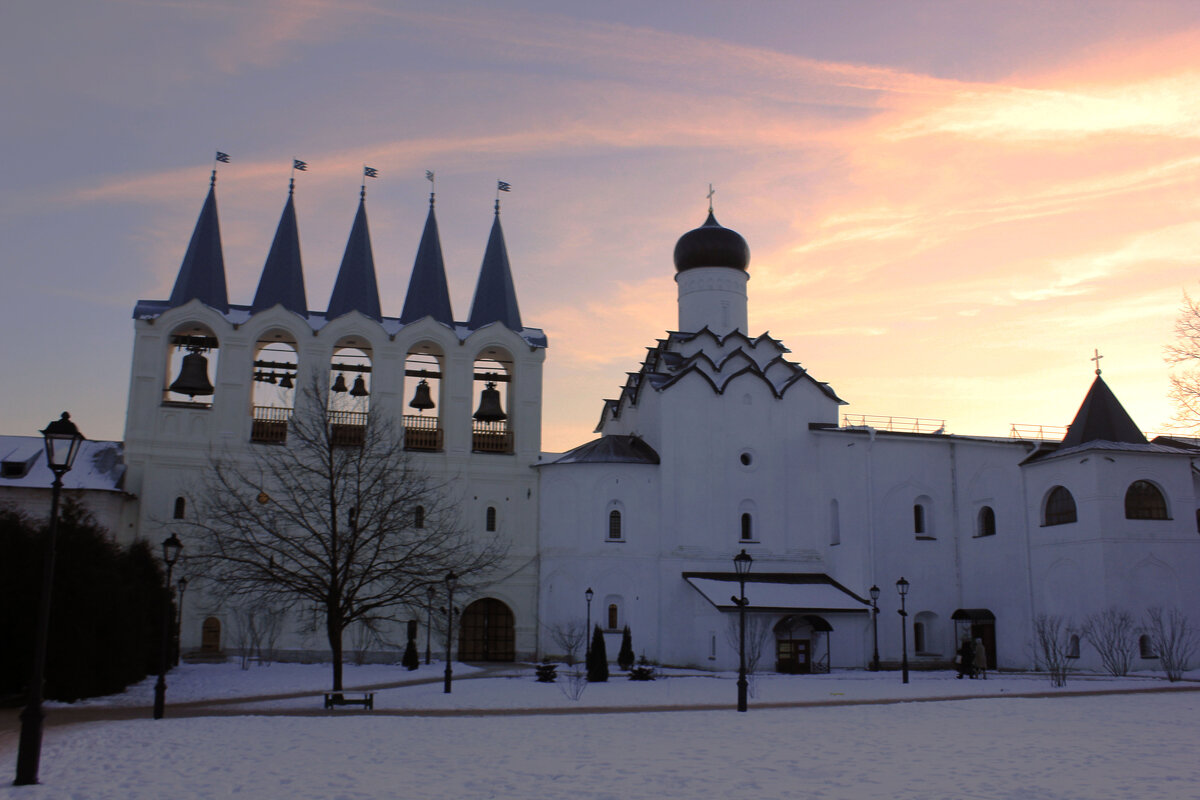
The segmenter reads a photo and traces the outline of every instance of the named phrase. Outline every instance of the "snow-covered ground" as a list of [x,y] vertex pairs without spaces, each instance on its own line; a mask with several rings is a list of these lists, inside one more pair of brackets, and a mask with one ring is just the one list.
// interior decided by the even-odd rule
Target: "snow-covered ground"
[[[1044,676],[1003,674],[984,681],[954,680],[952,673],[915,673],[906,687],[895,673],[844,672],[828,676],[761,676],[748,714],[734,712],[735,676],[674,671],[652,683],[630,682],[618,673],[608,684],[589,684],[576,702],[557,685],[538,684],[527,666],[510,678],[456,664],[453,694],[443,694],[437,663],[412,673],[389,666],[346,667],[346,686],[381,686],[403,681],[433,681],[376,689],[374,712],[321,712],[321,692],[329,685],[329,666],[281,664],[241,671],[233,665],[184,665],[169,675],[168,718],[155,722],[146,717],[46,727],[39,787],[0,786],[0,798],[258,798],[622,798],[1020,798],[1024,800],[1079,798],[1200,798],[1200,763],[1195,750],[1200,727],[1200,693],[1147,674],[1119,680],[1073,676],[1065,690],[1053,690]],[[49,716],[135,713],[152,699],[153,678],[123,695],[48,709]],[[16,762],[12,725],[0,739],[0,755],[9,766]],[[701,707],[702,710],[611,713],[623,708]],[[888,703],[979,694],[987,698]],[[791,705],[830,702],[861,702],[857,705]],[[1014,697],[1029,692],[1049,692],[1045,698]],[[1066,696],[1080,690],[1103,692],[1092,696]],[[439,716],[457,709],[483,713]],[[298,694],[265,701],[251,697]],[[1125,691],[1166,688],[1169,693]]]

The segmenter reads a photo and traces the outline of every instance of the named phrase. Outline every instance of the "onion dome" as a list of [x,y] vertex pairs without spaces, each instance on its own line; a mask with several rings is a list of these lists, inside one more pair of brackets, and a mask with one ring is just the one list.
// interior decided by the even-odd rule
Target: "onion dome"
[[746,271],[750,258],[749,246],[739,233],[719,225],[710,209],[708,217],[703,225],[684,234],[678,241],[674,250],[674,260],[677,271],[681,272],[689,269],[705,267],[724,267]]

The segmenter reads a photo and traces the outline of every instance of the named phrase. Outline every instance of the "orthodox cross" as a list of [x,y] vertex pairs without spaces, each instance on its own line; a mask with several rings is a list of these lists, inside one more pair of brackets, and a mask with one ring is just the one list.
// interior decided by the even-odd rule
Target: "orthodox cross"
[[709,186],[709,190],[707,194],[707,197],[709,201],[709,210],[711,214],[713,211],[713,204],[712,200],[715,190],[710,182]]
[[1104,357],[1100,354],[1099,355],[1098,349],[1094,349],[1094,355],[1091,359],[1095,364],[1095,373],[1097,376],[1101,375],[1101,371],[1099,367],[1099,360]]

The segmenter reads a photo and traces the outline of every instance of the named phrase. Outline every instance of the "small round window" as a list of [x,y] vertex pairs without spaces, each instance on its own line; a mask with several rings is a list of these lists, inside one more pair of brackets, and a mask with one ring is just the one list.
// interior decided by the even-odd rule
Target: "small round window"
[[750,452],[747,451],[740,454],[740,463],[744,466],[750,466],[753,460],[752,456]]

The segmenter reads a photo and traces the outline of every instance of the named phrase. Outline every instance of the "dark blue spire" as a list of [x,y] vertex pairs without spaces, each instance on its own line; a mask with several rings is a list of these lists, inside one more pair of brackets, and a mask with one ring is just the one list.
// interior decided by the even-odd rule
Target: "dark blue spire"
[[365,207],[365,190],[360,197],[360,201],[338,275],[330,299],[326,316],[329,321],[350,311],[357,311],[378,321],[382,318],[375,270]]
[[429,211],[416,256],[400,320],[405,325],[428,316],[447,325],[454,325],[438,228],[434,210],[434,199],[431,192]]
[[193,299],[198,299],[205,304],[223,313],[228,311],[227,290],[215,194],[216,171],[214,170],[210,184],[210,188],[198,219],[169,300],[170,307],[182,305]]
[[289,187],[289,193],[251,308],[253,314],[278,304],[307,318],[307,304],[303,278],[298,232],[293,200],[294,181]]
[[1136,444],[1147,444],[1146,438],[1097,371],[1095,379],[1078,412],[1070,425],[1062,443],[1063,448],[1080,445],[1093,441],[1105,441]]
[[511,270],[499,217],[499,203],[497,200],[494,220],[473,299],[468,325],[472,331],[490,323],[499,321],[511,330],[519,332],[523,329],[511,274]]

